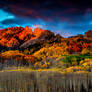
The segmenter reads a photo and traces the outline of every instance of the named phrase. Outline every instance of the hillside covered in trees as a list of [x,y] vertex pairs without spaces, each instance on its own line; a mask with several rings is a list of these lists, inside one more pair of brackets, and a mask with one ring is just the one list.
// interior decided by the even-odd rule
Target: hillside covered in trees
[[7,67],[11,67],[13,66],[20,67],[18,66],[24,67],[28,67],[34,69],[58,69],[62,71],[70,72],[83,71],[92,71],[92,31],[89,31],[84,34],[85,35],[78,34],[80,35],[70,37],[68,38],[64,38],[62,34],[62,36],[58,34],[55,35],[54,33],[48,30],[44,30],[39,28],[36,28],[33,30],[30,28],[26,26],[25,28],[19,27],[14,27],[0,30],[0,68],[1,70]]

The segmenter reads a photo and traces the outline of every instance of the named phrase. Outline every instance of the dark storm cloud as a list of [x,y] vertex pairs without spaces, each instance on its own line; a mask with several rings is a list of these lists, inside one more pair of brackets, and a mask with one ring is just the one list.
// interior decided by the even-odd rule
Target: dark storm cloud
[[[76,0],[0,0],[0,7],[7,11],[12,13],[16,15],[17,16],[31,18],[29,17],[34,18],[41,18],[48,21],[51,20],[49,21],[53,20],[57,20],[57,18],[58,18],[62,19],[62,20],[64,19],[65,20],[69,19],[68,20],[72,18],[72,22],[73,20],[77,20],[75,19],[73,19],[72,16],[75,18],[77,17],[75,16],[78,16],[86,14],[92,7],[91,4],[92,6],[92,1],[90,0],[85,1],[79,0],[80,1]],[[63,15],[64,18],[63,19],[62,18]]]
[[16,19],[9,19],[2,21],[2,24],[9,25],[7,24],[12,24],[19,23]]
[[[3,21],[0,22],[0,27],[4,28],[4,25],[6,29],[6,27],[17,26],[17,25],[21,26],[30,25],[28,26],[38,25],[42,27],[47,29],[52,30],[56,33],[58,33],[58,32],[66,36],[73,35],[80,33],[81,33],[90,29],[91,31],[92,27],[92,1],[90,0],[0,0],[0,9],[1,9],[5,12],[12,14],[12,16],[14,16],[14,19],[13,17],[11,18],[10,16],[10,19],[5,17],[4,16]],[[65,33],[66,31],[66,35]]]

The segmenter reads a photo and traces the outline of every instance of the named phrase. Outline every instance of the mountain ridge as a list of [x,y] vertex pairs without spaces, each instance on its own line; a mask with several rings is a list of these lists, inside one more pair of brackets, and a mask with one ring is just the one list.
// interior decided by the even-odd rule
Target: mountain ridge
[[[32,29],[26,26],[25,28],[19,27],[9,28],[1,30],[0,31],[0,63],[3,64],[7,64],[11,66],[12,64],[24,66],[30,66],[30,67],[35,69],[40,68],[54,68],[52,67],[56,68],[60,67],[64,68],[65,67],[66,69],[73,65],[76,66],[75,69],[79,68],[76,65],[80,66],[79,65],[79,61],[81,65],[82,59],[85,63],[87,60],[85,59],[91,59],[87,61],[89,61],[91,60],[92,56],[91,57],[92,49],[92,40],[91,35],[92,31],[89,31],[84,34],[86,35],[81,35],[81,34],[67,38],[60,36],[60,34],[55,35],[54,33],[48,30],[44,30],[39,28],[34,29],[34,31],[32,31]],[[72,69],[71,67],[70,70]]]
[[[35,42],[33,43],[39,43],[41,41],[45,41],[50,40],[54,41],[57,37],[54,33],[48,30],[44,30],[39,28],[35,28],[32,32],[32,29],[27,26],[25,28],[21,27],[13,27],[5,29],[0,30],[0,35],[1,33],[0,38],[0,46],[3,48],[15,49],[21,47],[19,48],[23,47],[23,45],[29,42],[31,43]],[[59,37],[61,37],[60,35]]]
[[[68,46],[68,50],[71,50],[72,53],[74,49],[75,51],[76,52],[81,51],[80,49],[84,48],[81,46],[84,45],[85,42],[88,47],[88,43],[90,47],[92,45],[90,44],[92,40],[91,35],[92,37],[91,33],[92,35],[92,31],[85,32],[85,34],[83,35],[80,34],[76,36],[72,36],[68,38],[65,38],[58,34],[55,35],[54,33],[48,30],[44,30],[39,28],[35,28],[32,32],[32,29],[30,27],[26,26],[25,28],[21,27],[13,27],[5,29],[0,30],[0,45],[2,49],[5,48],[3,49],[7,48],[7,50],[9,49],[13,50],[14,48],[14,50],[19,49],[34,48],[35,46],[37,47],[36,50],[39,46],[40,47],[39,49],[45,46],[42,46],[46,43],[50,44],[51,42],[51,44],[58,43],[63,43],[62,38],[63,40],[68,39],[64,42],[66,42]],[[81,43],[82,45],[79,44]],[[85,45],[84,47],[86,47]],[[76,48],[78,49],[75,49]]]

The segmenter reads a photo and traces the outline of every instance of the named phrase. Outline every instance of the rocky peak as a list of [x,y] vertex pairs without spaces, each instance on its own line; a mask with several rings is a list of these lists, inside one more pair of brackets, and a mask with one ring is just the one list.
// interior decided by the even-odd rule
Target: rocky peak
[[31,39],[33,32],[32,34],[32,29],[26,26],[22,32],[21,32],[17,35],[20,40],[22,40],[26,41],[30,39]]
[[37,37],[41,35],[42,33],[42,32],[46,31],[39,28],[35,28],[33,32],[33,34]]
[[[40,41],[45,41],[55,37],[53,32],[46,30],[41,29],[39,28],[35,28],[33,32],[32,29],[30,27],[26,26],[25,28],[19,27],[13,27],[1,30],[0,31],[0,45],[3,46],[14,48],[13,47],[21,46],[23,44],[28,41],[29,43],[31,40],[32,44],[35,43],[39,42]],[[34,39],[36,40],[33,40]]]
[[34,39],[31,39],[27,41],[20,46],[20,48],[26,48],[35,44],[37,44],[44,41],[51,40],[49,41],[54,40],[55,35],[54,34],[54,33],[48,30],[43,30],[39,28],[35,28],[37,29],[34,29],[33,34],[34,35]]

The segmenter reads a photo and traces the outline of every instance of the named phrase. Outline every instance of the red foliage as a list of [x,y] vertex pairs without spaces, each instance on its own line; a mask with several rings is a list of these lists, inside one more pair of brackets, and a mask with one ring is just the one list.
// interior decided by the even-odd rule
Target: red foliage
[[83,48],[88,48],[89,44],[87,43],[83,43],[82,48],[85,49]]
[[81,49],[81,45],[77,43],[73,42],[74,43],[69,43],[68,49],[74,52],[79,52]]

